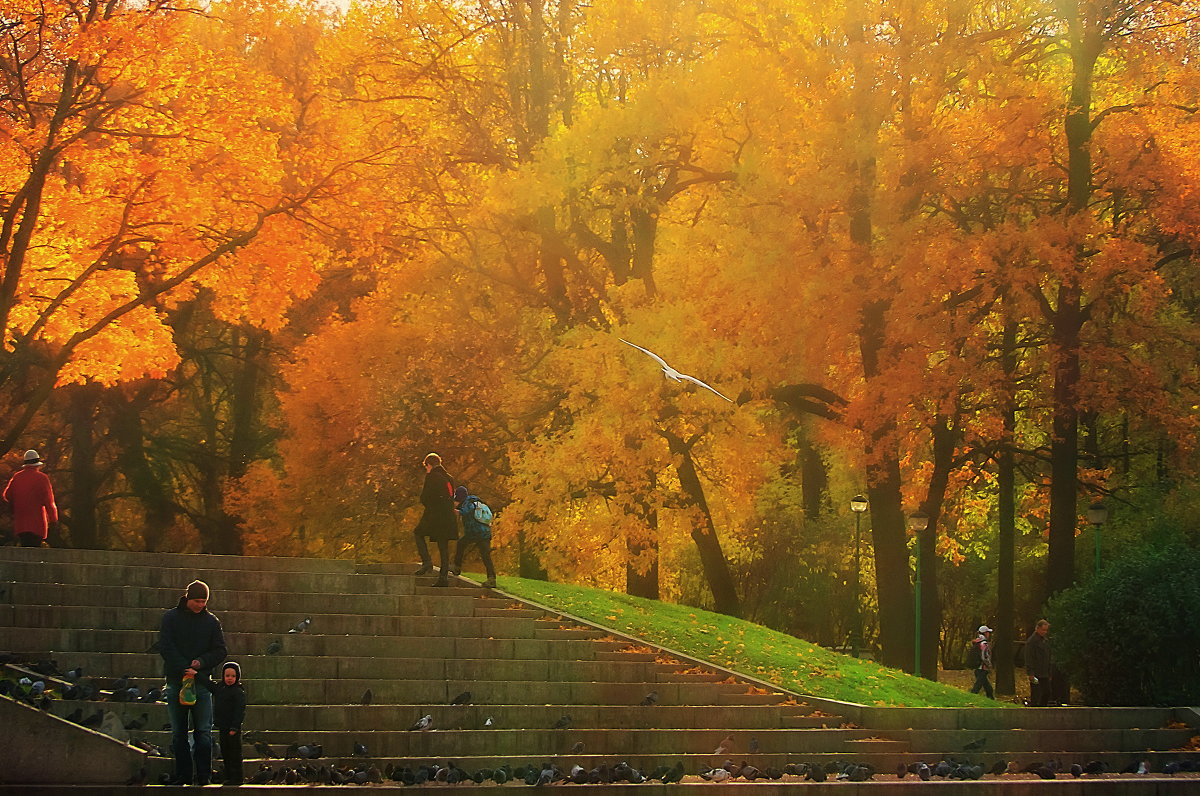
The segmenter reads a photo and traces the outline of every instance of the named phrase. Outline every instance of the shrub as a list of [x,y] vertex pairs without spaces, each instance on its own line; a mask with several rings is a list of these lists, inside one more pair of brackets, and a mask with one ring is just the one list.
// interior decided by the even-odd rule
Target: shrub
[[1177,543],[1157,550],[1144,549],[1130,554],[1110,566],[1091,581],[1061,593],[1050,604],[1048,617],[1052,623],[1052,648],[1055,661],[1071,676],[1072,682],[1088,704],[1129,705],[1183,705],[1200,703],[1200,552]]

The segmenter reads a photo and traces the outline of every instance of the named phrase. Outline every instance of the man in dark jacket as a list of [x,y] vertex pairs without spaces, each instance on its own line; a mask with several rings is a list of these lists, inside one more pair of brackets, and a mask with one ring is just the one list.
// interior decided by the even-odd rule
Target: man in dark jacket
[[1043,619],[1038,621],[1033,632],[1026,641],[1024,650],[1025,664],[1030,685],[1029,706],[1046,707],[1050,698],[1052,670],[1049,643],[1047,639],[1050,623]]
[[[227,652],[220,621],[206,609],[211,590],[203,581],[195,580],[188,585],[177,606],[164,614],[161,625],[159,643],[166,683],[165,694],[172,732],[172,749],[175,759],[175,775],[171,784],[208,784],[211,779],[213,704],[212,695],[208,687],[209,673],[225,659]],[[195,678],[195,703],[189,706],[181,703],[180,694],[185,677]],[[193,745],[188,744],[189,719],[193,733]]]
[[423,564],[415,574],[422,575],[432,571],[432,562],[425,538],[437,542],[440,558],[440,571],[435,586],[448,586],[449,541],[458,535],[457,520],[453,501],[454,487],[453,481],[444,468],[438,453],[429,453],[422,462],[426,472],[420,499],[424,510],[414,532],[417,549]]

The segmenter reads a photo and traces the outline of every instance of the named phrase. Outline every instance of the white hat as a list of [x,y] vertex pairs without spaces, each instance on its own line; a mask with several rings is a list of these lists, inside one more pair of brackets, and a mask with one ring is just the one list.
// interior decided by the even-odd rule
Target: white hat
[[23,459],[23,466],[41,466],[43,463],[39,453],[35,450],[26,450]]
[[993,632],[993,629],[985,625],[981,625],[978,629],[978,633],[988,633]]

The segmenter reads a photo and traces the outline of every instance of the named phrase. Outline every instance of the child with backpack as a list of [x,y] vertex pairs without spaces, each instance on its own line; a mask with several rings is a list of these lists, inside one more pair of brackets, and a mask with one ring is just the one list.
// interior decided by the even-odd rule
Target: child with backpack
[[213,694],[213,723],[217,730],[222,758],[224,763],[224,784],[237,786],[243,784],[242,734],[241,727],[244,721],[247,700],[241,677],[240,665],[232,660],[223,664],[221,680],[208,685]]
[[453,574],[460,575],[464,554],[469,546],[476,546],[486,570],[487,577],[483,587],[496,588],[496,575],[490,550],[492,513],[491,509],[476,496],[472,495],[465,486],[459,485],[454,492],[455,507],[462,519],[464,534],[457,544]]

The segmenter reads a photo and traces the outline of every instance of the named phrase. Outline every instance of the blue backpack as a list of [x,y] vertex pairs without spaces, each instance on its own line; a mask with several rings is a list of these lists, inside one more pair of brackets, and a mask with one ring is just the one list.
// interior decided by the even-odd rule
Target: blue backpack
[[493,513],[489,506],[476,498],[474,503],[473,516],[475,521],[485,526],[490,526],[493,520]]

